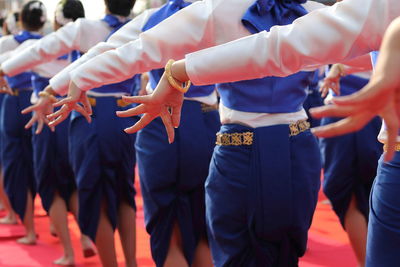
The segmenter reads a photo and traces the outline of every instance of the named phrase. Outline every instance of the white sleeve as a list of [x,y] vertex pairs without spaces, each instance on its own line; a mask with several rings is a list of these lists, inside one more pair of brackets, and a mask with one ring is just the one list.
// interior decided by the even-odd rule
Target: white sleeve
[[4,72],[7,74],[12,76],[20,73],[28,69],[32,69],[36,65],[50,61],[74,50],[85,52],[89,50],[93,46],[102,41],[106,38],[110,31],[106,24],[99,20],[78,19],[77,21],[69,23],[61,28],[57,31],[50,34],[41,39],[32,46],[25,49],[20,53],[2,66]]
[[0,54],[2,54],[13,50],[17,48],[20,44],[15,40],[13,35],[7,35],[0,38]]
[[86,62],[92,58],[105,52],[110,50],[115,49],[133,40],[137,39],[149,17],[157,9],[151,9],[145,11],[140,15],[136,17],[131,21],[125,25],[111,36],[106,42],[101,42],[93,47],[86,53],[81,57],[55,76],[50,80],[50,85],[55,92],[60,95],[66,95],[70,81],[70,72],[74,69]]
[[163,21],[155,27],[141,34],[137,40],[128,43],[118,48],[102,54],[92,59],[71,72],[71,79],[81,90],[88,90],[104,84],[116,83],[130,78],[136,74],[163,67],[169,59],[181,59],[188,52],[196,50],[214,45],[212,23],[211,23],[213,11],[216,5],[221,4],[223,0],[206,0],[196,2]]
[[392,20],[400,14],[400,6],[396,0],[347,0],[329,7],[314,11],[298,19],[290,25],[272,27],[270,32],[262,32],[226,44],[190,54],[186,56],[186,70],[192,82],[197,85],[253,79],[268,76],[286,76],[301,70],[310,70],[326,64],[340,62],[369,52],[373,50],[378,50],[385,30]]

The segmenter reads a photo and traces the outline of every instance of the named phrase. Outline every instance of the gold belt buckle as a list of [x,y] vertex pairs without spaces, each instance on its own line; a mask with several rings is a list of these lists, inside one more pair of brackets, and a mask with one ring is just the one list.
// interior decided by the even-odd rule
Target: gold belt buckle
[[[396,143],[395,146],[395,151],[398,152],[400,151],[400,143]],[[386,152],[388,151],[388,145],[386,142],[383,147],[383,151]]]
[[254,133],[252,132],[244,132],[242,133],[217,133],[216,136],[216,145],[227,146],[253,145],[253,139]]
[[218,104],[210,105],[203,103],[201,103],[201,110],[204,114],[205,113],[213,111],[218,110]]
[[95,107],[96,105],[96,101],[97,103],[96,98],[92,97],[88,97],[89,102],[92,107]]
[[289,136],[295,136],[309,129],[310,128],[310,124],[308,121],[304,120],[300,121],[298,121],[294,123],[289,124],[289,128],[290,132]]

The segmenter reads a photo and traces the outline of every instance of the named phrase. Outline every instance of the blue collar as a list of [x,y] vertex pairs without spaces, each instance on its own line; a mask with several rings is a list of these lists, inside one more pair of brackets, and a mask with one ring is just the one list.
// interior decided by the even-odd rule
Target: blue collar
[[300,5],[308,0],[256,0],[254,4],[250,6],[242,18],[242,22],[245,27],[253,34],[264,30],[269,31],[270,28],[275,25],[285,25],[290,24],[296,19],[308,13],[304,8]]
[[148,30],[175,13],[187,6],[191,4],[191,3],[186,2],[183,0],[170,0],[165,4],[164,4],[161,8],[151,15],[145,25],[142,29],[142,31],[144,31]]
[[43,37],[43,36],[38,34],[34,34],[28,31],[24,30],[15,35],[14,34],[14,39],[20,44],[26,41],[26,40],[33,39],[39,39]]

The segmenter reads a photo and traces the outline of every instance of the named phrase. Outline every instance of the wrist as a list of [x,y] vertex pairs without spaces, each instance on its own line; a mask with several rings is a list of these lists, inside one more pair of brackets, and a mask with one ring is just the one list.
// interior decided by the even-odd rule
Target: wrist
[[46,89],[42,91],[38,94],[40,98],[43,98],[48,100],[53,103],[57,102],[57,100],[55,96],[51,91]]
[[180,66],[179,63],[174,67],[174,71],[173,73],[172,67],[175,62],[174,60],[169,60],[165,67],[165,73],[164,73],[170,85],[174,88],[183,93],[186,93],[191,85],[191,83],[187,76],[186,76],[179,71]]

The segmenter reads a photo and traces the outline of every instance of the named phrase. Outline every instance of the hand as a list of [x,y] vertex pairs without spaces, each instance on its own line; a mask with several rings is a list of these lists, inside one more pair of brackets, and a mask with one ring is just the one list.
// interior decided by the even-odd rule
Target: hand
[[368,122],[378,115],[382,117],[387,127],[388,135],[388,153],[385,154],[385,161],[390,160],[393,156],[399,128],[400,92],[397,88],[387,83],[387,80],[371,80],[362,90],[352,95],[333,99],[333,105],[316,108],[310,110],[312,116],[317,118],[328,117],[346,117],[335,123],[315,128],[311,130],[316,136],[324,138],[341,135],[351,132],[357,131],[364,127]]
[[343,65],[341,64],[334,64],[330,69],[328,74],[323,81],[323,82],[319,90],[321,93],[321,98],[325,98],[329,91],[329,89],[333,90],[336,95],[340,95],[340,79],[342,75],[343,77]]
[[81,113],[86,119],[90,124],[91,120],[92,109],[88,98],[85,91],[81,91],[72,81],[69,88],[68,96],[65,98],[54,104],[54,107],[62,106],[59,110],[47,116],[50,121],[49,126],[55,126],[67,119],[72,110],[75,110]]
[[183,93],[182,93],[171,86],[164,74],[156,88],[152,94],[144,96],[122,97],[126,102],[133,103],[140,103],[140,105],[125,111],[118,111],[116,116],[123,117],[129,117],[141,114],[145,115],[134,125],[124,130],[127,133],[134,133],[143,128],[153,120],[159,116],[161,117],[167,132],[169,143],[173,142],[175,133],[174,128],[177,128],[179,125],[183,100]]
[[[21,113],[23,114],[27,114],[31,112],[33,112],[32,118],[30,120],[25,126],[25,129],[29,129],[33,124],[37,122],[38,124],[35,134],[40,134],[42,131],[44,124],[48,124],[49,122],[47,118],[46,119],[46,115],[51,114],[53,111],[53,100],[49,97],[40,97],[37,103],[29,107],[24,109]],[[54,132],[54,127],[49,126],[50,130]]]
[[379,115],[383,118],[387,128],[387,152],[384,157],[385,161],[389,161],[393,157],[399,129],[400,111],[400,77],[399,73],[400,61],[400,18],[396,18],[391,24],[384,35],[376,68],[368,84],[362,90],[352,95],[340,98],[334,99],[334,105],[314,109],[310,110],[311,114],[317,118],[332,116],[346,118],[333,124],[313,129],[314,134],[321,137],[327,137],[339,135],[360,129],[375,116]]

